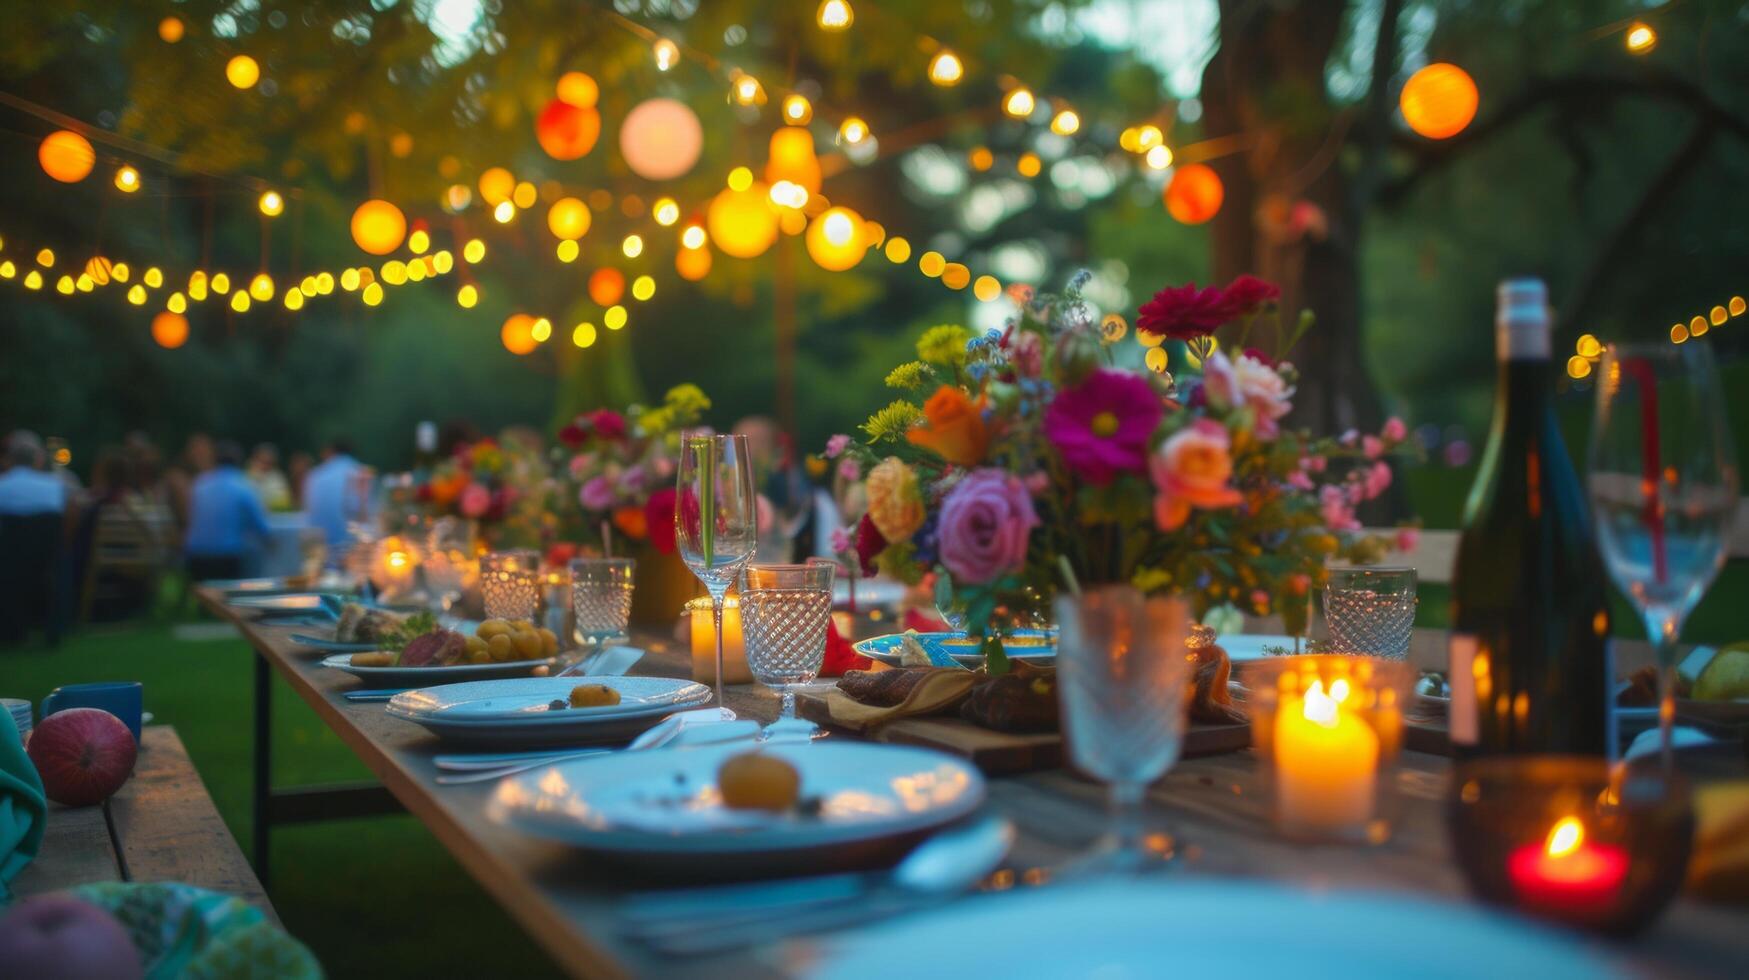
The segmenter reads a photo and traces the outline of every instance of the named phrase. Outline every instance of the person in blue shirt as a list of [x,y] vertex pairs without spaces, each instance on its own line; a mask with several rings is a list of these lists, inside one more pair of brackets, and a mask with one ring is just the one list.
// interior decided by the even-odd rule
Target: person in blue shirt
[[7,438],[5,460],[7,468],[0,475],[0,514],[23,516],[65,513],[68,508],[66,485],[60,478],[45,469],[47,460],[45,446],[35,433],[18,429]]
[[195,581],[242,577],[245,555],[250,543],[264,538],[269,533],[266,512],[255,488],[241,469],[242,451],[235,443],[223,442],[216,449],[217,466],[197,476],[192,486],[189,522],[184,548],[189,576]]
[[310,525],[323,531],[332,554],[338,554],[350,543],[349,524],[364,520],[368,515],[370,471],[352,456],[350,444],[343,440],[334,440],[325,448],[322,462],[310,470],[305,479],[302,490],[303,505]]

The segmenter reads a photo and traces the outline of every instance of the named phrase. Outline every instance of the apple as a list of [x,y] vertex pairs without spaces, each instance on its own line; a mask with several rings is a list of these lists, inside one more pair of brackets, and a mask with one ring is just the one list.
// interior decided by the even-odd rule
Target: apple
[[137,747],[131,731],[118,717],[101,709],[82,707],[62,710],[43,719],[33,731],[27,749],[28,755],[40,774],[48,799],[69,806],[83,806],[101,803],[122,786],[130,776],[136,759]]
[[42,980],[132,980],[143,976],[140,958],[125,928],[107,910],[65,894],[48,894],[25,899],[0,916],[0,974]]

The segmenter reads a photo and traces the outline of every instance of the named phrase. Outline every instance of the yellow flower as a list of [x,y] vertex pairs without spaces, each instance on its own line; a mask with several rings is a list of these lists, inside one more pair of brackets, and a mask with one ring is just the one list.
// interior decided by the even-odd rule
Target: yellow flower
[[888,457],[870,470],[865,482],[870,520],[889,542],[901,542],[910,538],[924,523],[925,511],[918,478],[912,470],[896,457]]

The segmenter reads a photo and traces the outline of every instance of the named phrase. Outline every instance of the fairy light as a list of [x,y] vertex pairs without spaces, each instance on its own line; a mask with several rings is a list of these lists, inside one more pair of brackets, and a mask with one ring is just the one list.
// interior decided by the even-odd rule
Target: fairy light
[[1136,142],[1140,152],[1145,152],[1164,143],[1164,134],[1160,128],[1152,124],[1146,124],[1136,129]]
[[32,269],[24,277],[23,282],[26,288],[32,290],[36,290],[40,289],[43,283],[43,277],[38,270]]
[[924,253],[919,260],[919,269],[926,277],[935,278],[941,276],[946,266],[946,259],[941,253],[931,250]]
[[556,255],[560,262],[567,264],[574,262],[580,253],[580,247],[577,241],[567,239],[559,242],[556,247]]
[[226,78],[232,86],[240,90],[247,90],[256,84],[260,76],[260,68],[254,58],[240,53],[227,62],[225,69]]
[[951,49],[943,48],[934,55],[928,66],[928,74],[931,82],[941,87],[951,87],[958,84],[963,77],[964,67],[959,57]]
[[475,285],[465,284],[457,291],[456,302],[461,308],[470,309],[478,303],[478,291]]
[[407,244],[409,251],[416,255],[422,255],[428,250],[430,243],[429,233],[422,229],[416,229],[408,235]]
[[1719,326],[1724,324],[1727,318],[1727,309],[1722,305],[1715,305],[1709,312],[1710,325]]
[[[130,278],[131,272],[130,268],[126,262],[115,262],[111,269],[111,276],[115,281],[125,283]],[[156,288],[162,284],[162,274],[154,267],[148,269],[145,284],[150,288]],[[153,281],[152,274],[158,272],[157,281]]]
[[744,166],[739,166],[731,170],[727,178],[727,186],[732,190],[739,192],[745,191],[750,188],[753,182],[753,175],[750,169]]
[[51,268],[55,262],[55,253],[50,249],[45,247],[39,250],[36,256],[36,260],[39,265],[45,268]]
[[343,290],[349,292],[357,291],[360,287],[362,276],[357,268],[348,268],[341,273],[340,280],[340,285]]
[[1036,108],[1036,100],[1031,90],[1023,86],[1011,90],[1003,100],[1003,111],[1011,117],[1018,119],[1028,118]]
[[847,145],[855,145],[859,144],[868,137],[870,131],[866,122],[858,116],[849,116],[841,124],[838,131],[838,139],[840,143]]
[[1072,135],[1079,130],[1081,123],[1079,115],[1073,109],[1063,108],[1053,117],[1050,128],[1054,133],[1064,136]]
[[1648,24],[1642,21],[1635,21],[1626,32],[1625,39],[1626,48],[1630,53],[1638,55],[1647,53],[1655,47],[1658,41],[1657,32]]
[[273,217],[280,215],[284,208],[284,199],[279,192],[270,189],[263,192],[258,199],[258,209],[264,216]]
[[228,293],[231,285],[229,276],[226,273],[220,272],[212,275],[209,280],[209,287],[212,292],[221,295]]
[[634,299],[641,301],[646,301],[652,298],[655,293],[656,285],[653,277],[647,274],[638,276],[632,283],[631,290]]
[[1695,315],[1690,321],[1688,325],[1688,331],[1691,337],[1698,337],[1703,336],[1710,330],[1710,325],[1706,317],[1699,315]]
[[407,266],[399,260],[391,260],[383,264],[380,274],[382,281],[392,286],[398,286],[404,284],[407,279]]
[[654,42],[652,49],[657,69],[664,72],[668,71],[676,65],[680,58],[680,52],[677,45],[671,39],[661,38]]
[[572,341],[575,346],[581,349],[590,347],[595,343],[598,335],[596,327],[592,323],[582,322],[575,327],[572,333]]
[[512,192],[511,199],[517,209],[526,210],[534,207],[538,199],[538,189],[531,181],[522,181],[515,184]]
[[911,246],[906,238],[895,236],[887,241],[883,252],[891,263],[902,264],[909,260],[911,253]]
[[[159,288],[163,282],[163,272],[156,267],[148,267],[142,277],[144,284],[149,288]],[[126,278],[125,271],[116,273],[124,282]],[[118,263],[117,270],[126,270],[125,263]]]
[[807,98],[799,94],[791,94],[785,98],[782,107],[782,111],[785,121],[792,125],[805,125],[811,121],[813,113],[811,104]]
[[972,149],[968,154],[968,164],[974,171],[983,172],[989,171],[994,164],[994,154],[987,146],[979,146]]
[[241,290],[239,290],[231,295],[230,307],[234,312],[241,313],[247,312],[251,306],[251,299],[248,293]]
[[453,269],[454,258],[452,253],[447,249],[436,252],[432,257],[432,263],[434,271],[439,274],[447,274]]
[[1728,304],[1728,312],[1730,316],[1734,317],[1743,315],[1749,306],[1746,302],[1743,296],[1738,295],[1731,298]]
[[16,266],[11,260],[0,260],[0,279],[10,280],[16,276]]
[[628,310],[622,305],[617,304],[607,308],[603,315],[603,321],[607,329],[616,331],[624,327],[628,320]]
[[286,292],[283,299],[283,304],[288,311],[298,311],[304,306],[305,300],[305,295],[299,290],[293,289]]
[[1169,147],[1163,144],[1154,146],[1147,151],[1145,155],[1146,162],[1149,167],[1156,170],[1164,170],[1172,165],[1174,157]]
[[987,302],[995,300],[1001,293],[1001,284],[995,277],[988,275],[982,275],[977,278],[973,285],[973,292],[976,298],[982,301]]
[[114,184],[117,189],[124,193],[130,194],[140,190],[141,180],[139,172],[130,165],[124,165],[115,172]]
[[516,208],[512,201],[504,200],[495,205],[493,212],[494,220],[501,224],[507,224],[512,221],[516,213]]
[[707,237],[705,229],[701,225],[693,224],[687,226],[681,234],[680,240],[683,247],[690,250],[695,250],[701,248],[705,245]]
[[854,12],[847,0],[823,0],[817,9],[816,21],[819,27],[825,32],[841,32],[848,29],[854,21]]
[[763,87],[756,77],[750,74],[740,73],[734,79],[731,89],[732,98],[738,104],[748,106],[763,104],[766,97]]
[[476,238],[468,241],[463,247],[463,257],[469,264],[477,264],[482,261],[486,254],[486,247],[483,241]]
[[166,309],[170,312],[180,314],[185,313],[188,307],[188,303],[187,299],[182,292],[178,291],[173,293],[166,299]]
[[1042,161],[1036,153],[1026,152],[1018,159],[1016,165],[1017,172],[1021,175],[1028,178],[1036,178],[1042,170]]
[[550,339],[552,332],[552,325],[550,319],[545,317],[539,317],[532,325],[530,329],[530,336],[538,343],[543,343]]
[[252,279],[248,291],[253,299],[264,302],[271,300],[275,293],[275,288],[272,278],[264,271]]
[[664,227],[672,226],[678,221],[680,214],[679,206],[674,199],[667,197],[662,197],[655,202],[652,209],[653,218],[660,225]]
[[640,235],[635,233],[626,235],[622,242],[621,251],[628,258],[636,258],[643,252],[644,242]]
[[372,282],[364,287],[361,294],[362,299],[365,304],[373,307],[381,304],[385,295],[384,289],[380,283]]
[[807,189],[796,183],[786,180],[780,180],[771,186],[768,196],[772,203],[782,207],[794,209],[800,209],[806,205],[810,195]]

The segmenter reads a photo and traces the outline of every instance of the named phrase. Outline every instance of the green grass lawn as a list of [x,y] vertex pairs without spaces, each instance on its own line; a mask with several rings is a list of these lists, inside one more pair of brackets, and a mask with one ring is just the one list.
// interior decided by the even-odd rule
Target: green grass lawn
[[[496,976],[553,976],[559,972],[532,941],[484,893],[419,822],[407,815],[300,825],[274,830],[272,899],[287,929],[312,948],[332,977],[425,977],[454,975],[463,965],[491,963]],[[232,833],[246,848],[251,828],[251,651],[240,638],[206,641],[174,639],[172,622],[162,619],[126,628],[89,628],[52,651],[38,646],[0,650],[0,695],[40,700],[55,685],[85,681],[140,680],[144,686],[146,706],[159,723],[174,724]],[[275,782],[281,786],[369,777],[365,768],[290,689],[276,682],[274,697]]]

